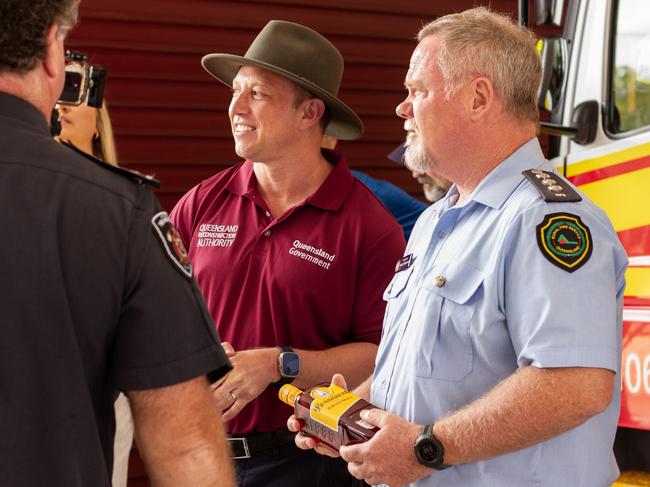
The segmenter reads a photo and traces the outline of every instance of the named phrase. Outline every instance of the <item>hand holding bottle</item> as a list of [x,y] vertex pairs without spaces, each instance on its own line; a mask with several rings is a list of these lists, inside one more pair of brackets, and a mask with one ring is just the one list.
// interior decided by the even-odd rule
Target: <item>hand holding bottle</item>
[[[337,374],[333,377],[331,385],[322,385],[316,386],[306,391],[302,391],[291,385],[285,385],[280,390],[279,396],[286,403],[294,407],[295,414],[288,420],[288,426],[291,431],[301,431],[296,440],[296,444],[303,449],[315,448],[319,453],[331,456],[338,456],[338,450],[340,446],[360,443],[369,440],[378,429],[360,418],[360,411],[374,409],[371,404],[345,389],[345,381],[341,375]],[[329,447],[323,449],[322,445]]]

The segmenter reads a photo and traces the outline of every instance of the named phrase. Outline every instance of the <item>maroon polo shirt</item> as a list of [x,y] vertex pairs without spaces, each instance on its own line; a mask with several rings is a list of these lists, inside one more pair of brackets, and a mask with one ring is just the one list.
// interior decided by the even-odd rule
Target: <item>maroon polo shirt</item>
[[[231,343],[236,350],[287,345],[300,349],[320,350],[351,342],[379,342],[385,304],[381,296],[393,274],[396,261],[402,256],[405,244],[401,227],[367,187],[352,176],[346,162],[335,152],[323,151],[334,168],[318,190],[303,203],[274,220],[258,190],[252,162],[241,163],[202,182],[187,193],[176,206],[171,215],[189,252],[196,278],[222,339]],[[291,410],[277,399],[277,388],[269,386],[257,399],[248,404],[228,426],[230,432],[240,434],[284,429]]]

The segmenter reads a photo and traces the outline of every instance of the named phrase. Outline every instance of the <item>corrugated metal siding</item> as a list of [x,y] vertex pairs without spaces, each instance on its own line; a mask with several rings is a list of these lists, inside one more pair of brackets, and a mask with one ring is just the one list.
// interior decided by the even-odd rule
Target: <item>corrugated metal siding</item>
[[209,76],[200,65],[201,56],[212,51],[243,54],[259,30],[269,19],[282,19],[302,23],[324,34],[340,49],[347,63],[339,96],[361,116],[367,128],[362,140],[341,143],[340,147],[347,155],[352,166],[363,169],[373,176],[387,179],[416,194],[420,189],[407,172],[391,163],[385,157],[403,138],[402,124],[393,111],[403,96],[402,82],[414,44],[413,37],[423,23],[441,14],[483,3],[501,11],[515,12],[515,0],[477,2],[470,0],[443,1],[309,0],[225,1],[207,0],[84,0],[81,4],[81,22],[71,35],[67,45],[91,55],[91,61],[110,69],[107,93],[116,134],[120,162],[127,167],[154,174],[163,182],[158,197],[169,210],[180,196],[194,184],[236,161],[226,113],[229,91]]

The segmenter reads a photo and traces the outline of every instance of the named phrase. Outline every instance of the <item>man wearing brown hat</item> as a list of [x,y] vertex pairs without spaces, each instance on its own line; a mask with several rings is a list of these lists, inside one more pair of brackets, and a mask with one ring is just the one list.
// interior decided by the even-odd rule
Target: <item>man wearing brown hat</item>
[[186,194],[171,213],[191,257],[197,278],[234,367],[222,382],[214,385],[214,399],[228,425],[240,486],[349,485],[354,481],[343,464],[297,449],[285,425],[291,410],[277,399],[278,386],[291,382],[302,389],[328,380],[335,370],[344,370],[353,387],[372,372],[385,304],[381,295],[405,246],[401,228],[371,192],[352,176],[345,160],[334,152],[320,149],[322,134],[349,140],[359,138],[364,127],[355,113],[337,98],[344,63],[338,50],[319,33],[294,23],[272,20],[258,35],[245,55],[211,54],[202,58],[205,69],[233,90],[229,114],[237,154],[246,160],[200,183]]

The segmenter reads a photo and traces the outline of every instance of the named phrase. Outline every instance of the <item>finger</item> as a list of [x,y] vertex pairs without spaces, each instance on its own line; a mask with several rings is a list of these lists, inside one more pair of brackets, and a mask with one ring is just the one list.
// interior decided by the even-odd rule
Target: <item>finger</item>
[[363,480],[362,464],[352,462],[348,464],[348,471],[349,471],[351,475],[358,479]]
[[233,402],[229,409],[225,411],[222,415],[222,421],[227,422],[231,420],[236,417],[243,408],[248,402],[239,398]]
[[341,446],[339,450],[340,456],[347,462],[363,462],[363,452],[364,444],[358,444],[360,445]]
[[343,375],[337,373],[333,375],[332,379],[331,384],[336,385],[343,388],[343,389],[347,389],[347,387],[345,379]]
[[226,379],[225,375],[224,377],[210,385],[210,388],[213,392],[217,390],[218,388],[222,386]]
[[340,455],[338,451],[322,443],[317,443],[314,449],[317,453],[334,458],[336,458],[340,457]]
[[302,422],[299,420],[293,415],[287,420],[287,427],[290,431],[294,432],[298,432],[301,430],[302,426]]
[[295,438],[295,443],[297,447],[304,450],[308,450],[312,449],[318,453],[322,455],[328,456],[333,458],[337,458],[341,455],[337,451],[320,442],[316,439],[298,432]]
[[213,392],[213,396],[216,407],[221,411],[225,411],[231,407],[234,401],[230,395],[223,393],[221,389],[217,391]]
[[317,445],[316,441],[312,438],[302,434],[303,433],[298,433],[295,438],[295,444],[301,449],[305,450],[316,449]]
[[381,428],[386,425],[387,420],[390,416],[390,413],[388,413],[379,409],[374,408],[369,410],[362,410],[360,413],[360,417],[365,421],[373,425]]
[[226,381],[231,379],[233,377],[232,370],[231,370],[217,381],[211,384],[210,388],[214,391],[223,385]]
[[230,357],[234,355],[235,353],[234,347],[228,342],[222,342],[221,344],[227,356]]

